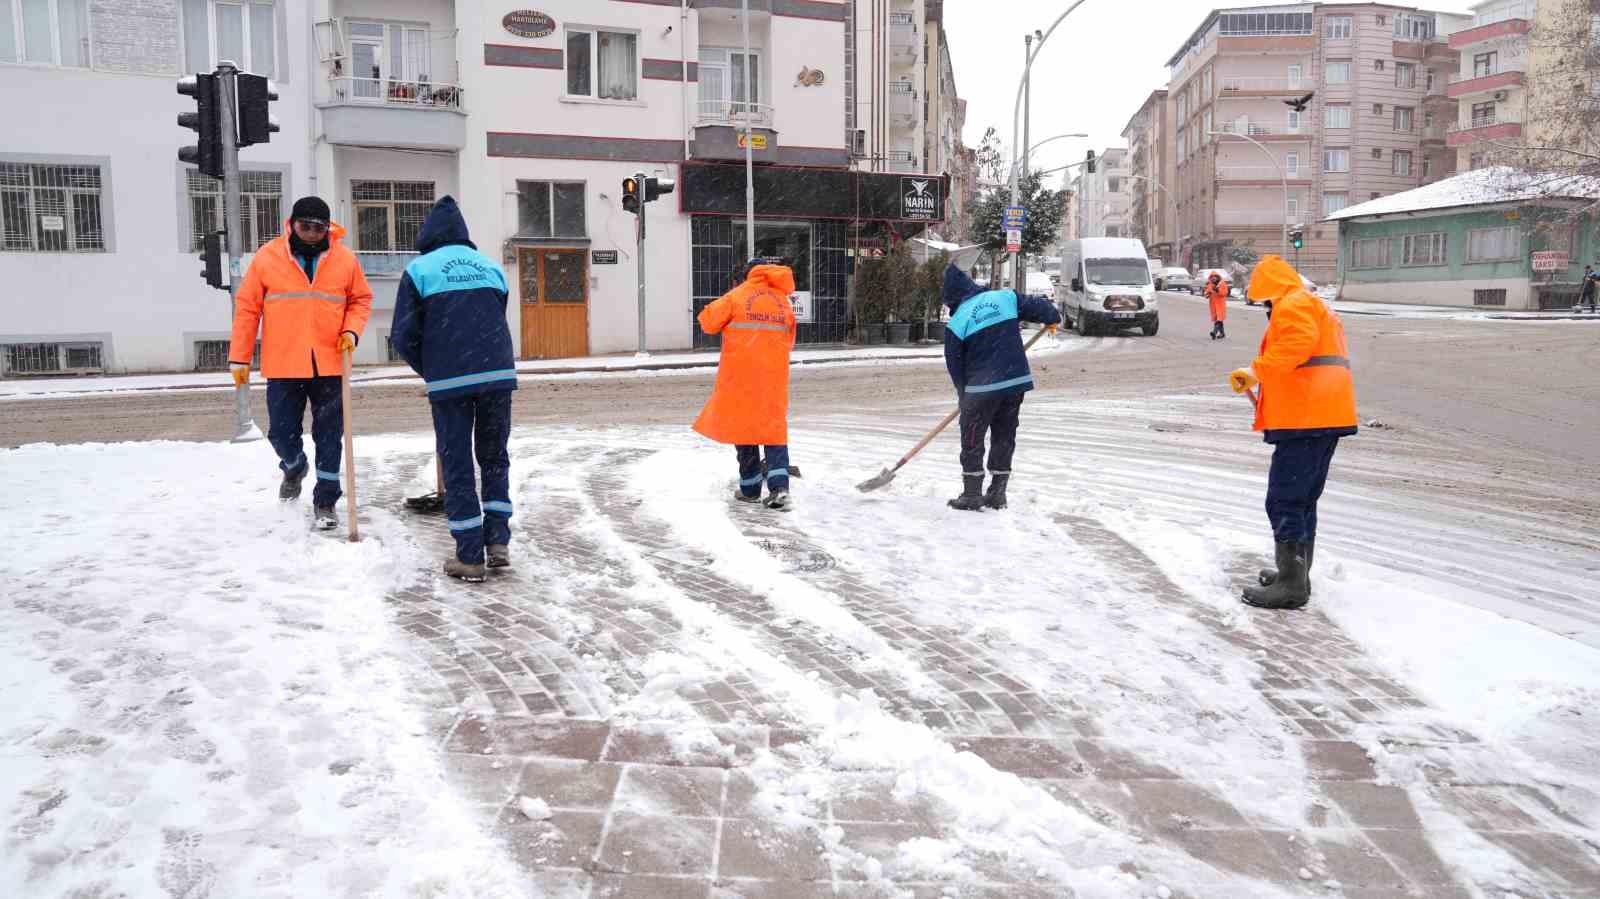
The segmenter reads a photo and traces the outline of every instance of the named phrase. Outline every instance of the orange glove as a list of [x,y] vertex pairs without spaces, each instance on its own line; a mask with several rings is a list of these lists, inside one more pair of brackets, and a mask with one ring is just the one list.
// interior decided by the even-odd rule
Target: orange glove
[[230,371],[234,384],[239,387],[247,385],[250,379],[250,369],[248,365],[230,364]]
[[337,348],[340,353],[352,353],[356,345],[356,335],[350,331],[345,331],[340,334],[337,343]]

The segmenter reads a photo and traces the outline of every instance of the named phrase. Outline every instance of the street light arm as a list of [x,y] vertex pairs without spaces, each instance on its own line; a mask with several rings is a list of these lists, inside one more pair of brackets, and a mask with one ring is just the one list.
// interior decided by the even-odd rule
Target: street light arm
[[[1018,122],[1021,110],[1022,102],[1032,64],[1045,43],[1064,19],[1082,4],[1085,0],[1075,0],[1072,5],[1062,12],[1038,40],[1026,61],[1025,68],[1019,83],[1014,105],[1013,124],[1013,147],[1017,146]],[[1012,183],[1012,201],[1014,206],[1016,199],[1016,172],[1013,170],[1011,179]]]
[[1233,137],[1249,142],[1262,152],[1269,160],[1280,175],[1283,195],[1280,216],[1283,220],[1281,231],[1281,245],[1280,254],[1287,259],[1289,242],[1288,237],[1287,205],[1288,191],[1286,173],[1283,167],[1272,153],[1260,142],[1247,136],[1234,132],[1206,131],[1208,135],[1223,137]]
[[1034,143],[1023,157],[1013,162],[1011,168],[1014,173],[1018,166],[1025,166],[1034,152],[1044,145],[1060,139],[1073,138],[1088,138],[1087,133],[1071,133],[1056,135]]

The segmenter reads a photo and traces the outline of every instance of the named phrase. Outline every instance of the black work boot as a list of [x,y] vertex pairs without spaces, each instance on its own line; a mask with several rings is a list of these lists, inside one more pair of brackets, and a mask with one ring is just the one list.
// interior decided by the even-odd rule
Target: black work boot
[[[1263,568],[1258,572],[1258,581],[1263,587],[1272,585],[1278,577],[1277,569]],[[1314,563],[1314,555],[1315,539],[1313,538],[1301,544],[1305,547],[1305,556],[1308,579],[1308,592],[1309,590],[1309,573]]]
[[1007,504],[1006,490],[1010,476],[1009,472],[1004,474],[993,474],[991,479],[990,486],[984,498],[984,505],[995,510],[1002,510],[1006,508]]
[[975,475],[963,474],[963,494],[949,501],[948,505],[952,508],[965,511],[982,511],[985,505],[985,498],[983,492],[984,475],[980,473]]
[[300,467],[298,471],[285,471],[280,485],[279,499],[286,502],[296,500],[300,496],[302,482],[311,469],[309,463]]
[[1303,607],[1310,599],[1309,576],[1306,557],[1307,543],[1281,542],[1276,544],[1277,575],[1271,585],[1260,587],[1246,587],[1243,591],[1243,602],[1256,608],[1289,610]]

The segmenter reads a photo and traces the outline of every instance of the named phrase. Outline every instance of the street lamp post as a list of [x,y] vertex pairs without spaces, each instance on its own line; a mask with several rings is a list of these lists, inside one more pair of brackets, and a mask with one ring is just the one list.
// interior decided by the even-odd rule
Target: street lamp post
[[[1021,145],[1018,139],[1019,121],[1023,100],[1028,87],[1032,64],[1048,39],[1066,17],[1085,1],[1075,0],[1039,37],[1036,46],[1031,46],[1018,87],[1013,116],[1013,139],[1011,145],[1013,149]],[[1010,196],[1010,206],[1016,206],[1018,201],[1018,176],[1015,167],[1011,173]],[[1016,260],[1012,259],[1013,271],[1016,272]],[[1017,285],[1020,292],[1021,284]]]
[[1274,155],[1264,145],[1250,137],[1233,132],[1213,131],[1205,132],[1213,136],[1222,137],[1231,136],[1247,141],[1263,152],[1279,173],[1282,186],[1282,198],[1280,210],[1280,218],[1282,218],[1281,235],[1281,255],[1287,258],[1289,241],[1288,237],[1287,202],[1289,194],[1287,186],[1286,172]]

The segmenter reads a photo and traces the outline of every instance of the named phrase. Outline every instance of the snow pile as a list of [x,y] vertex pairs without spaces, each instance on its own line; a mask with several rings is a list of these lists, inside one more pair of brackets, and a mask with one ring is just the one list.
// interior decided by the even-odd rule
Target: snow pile
[[[361,544],[308,530],[308,501],[281,507],[271,453],[261,445],[149,443],[61,447],[31,446],[0,453],[9,513],[0,518],[0,580],[9,586],[0,613],[0,687],[8,698],[0,738],[0,795],[6,796],[6,850],[0,858],[0,895],[172,895],[507,895],[522,892],[515,866],[479,832],[469,810],[444,777],[433,734],[413,703],[406,677],[414,661],[404,655],[382,599],[425,563],[399,523],[378,510],[366,513]],[[381,441],[363,440],[363,452],[383,452]]]

